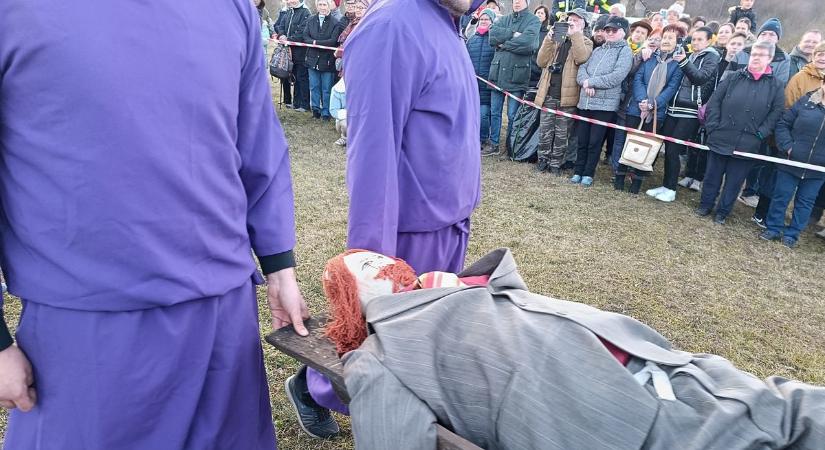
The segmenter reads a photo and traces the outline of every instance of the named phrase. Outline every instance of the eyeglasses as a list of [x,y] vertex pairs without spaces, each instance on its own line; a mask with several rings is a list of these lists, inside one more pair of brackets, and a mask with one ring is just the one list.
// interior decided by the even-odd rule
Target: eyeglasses
[[769,54],[765,53],[751,53],[751,55],[750,56],[754,58],[769,58],[770,56]]
[[619,29],[613,28],[604,28],[603,31],[608,34],[618,33],[619,31]]

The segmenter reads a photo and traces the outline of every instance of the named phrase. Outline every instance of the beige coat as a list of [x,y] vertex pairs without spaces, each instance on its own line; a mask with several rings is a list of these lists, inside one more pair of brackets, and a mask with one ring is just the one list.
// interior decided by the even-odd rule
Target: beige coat
[[[579,101],[580,88],[576,79],[579,66],[588,60],[593,50],[593,42],[580,32],[569,35],[572,45],[562,72],[563,76],[560,107],[575,107]],[[536,105],[542,105],[548,92],[552,74],[548,68],[554,61],[556,54],[557,42],[544,39],[537,55],[537,64],[542,70],[535,101]]]
[[809,63],[790,80],[785,90],[785,107],[790,108],[801,98],[808,93],[821,87],[825,76],[814,67],[813,63]]

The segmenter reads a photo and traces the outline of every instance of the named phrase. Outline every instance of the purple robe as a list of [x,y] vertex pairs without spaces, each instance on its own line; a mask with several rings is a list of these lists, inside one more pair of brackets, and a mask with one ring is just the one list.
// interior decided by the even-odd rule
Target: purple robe
[[[480,199],[479,95],[471,61],[451,15],[434,0],[375,0],[358,26],[345,43],[344,62],[347,91],[348,141],[347,181],[350,197],[348,247],[365,249],[405,259],[418,273],[440,270],[458,273],[463,268],[470,228],[470,216]],[[309,393],[319,405],[348,415],[348,409],[338,398],[327,378],[310,368],[306,371]],[[481,3],[476,0],[473,10]]]
[[[217,300],[248,284],[257,269],[250,248],[260,257],[290,252],[295,244],[293,198],[286,141],[273,109],[268,77],[263,66],[259,16],[248,0],[207,0],[194,5],[181,1],[123,2],[5,0],[0,3],[0,226],[2,261],[11,293],[49,312],[49,321],[30,323],[32,338],[21,339],[21,349],[32,354],[37,383],[76,369],[64,358],[50,356],[45,341],[60,335],[69,352],[92,357],[92,346],[108,339],[125,349],[105,355],[111,367],[134,367],[136,355],[126,350],[138,342],[174,333],[181,341],[170,339],[170,350],[192,361],[175,361],[163,349],[140,360],[157,366],[139,378],[118,385],[126,400],[156,402],[164,407],[163,425],[187,433],[189,442],[199,442],[216,432],[202,415],[256,410],[256,416],[244,419],[256,425],[264,417],[271,428],[269,412],[258,405],[269,398],[260,384],[260,356],[250,356],[261,345],[248,340],[245,357],[237,356],[230,367],[215,359],[199,360],[218,346],[222,328],[233,314],[216,317],[213,312],[192,307],[192,337],[173,320],[132,322],[120,312],[144,310],[161,318],[164,309]],[[107,431],[108,416],[128,418],[117,425],[137,433],[156,421],[158,411],[140,407],[141,414],[125,415],[106,390],[79,403],[73,395],[88,388],[89,380],[60,381],[61,396],[44,386],[37,414],[15,414],[8,432],[20,438],[27,421],[42,419],[42,430],[70,430],[61,441],[81,445]],[[196,383],[215,370],[227,370],[222,382],[233,382],[230,373],[251,378],[252,384],[232,387],[236,396],[251,403],[243,406],[224,395],[228,388],[206,383],[199,396],[157,386],[170,384],[170,369],[182,363],[187,369],[174,371],[175,384]],[[124,334],[103,327],[85,331],[69,326],[78,317],[125,325]],[[248,433],[239,419],[220,426],[221,440]],[[243,333],[258,335],[254,308],[244,307]],[[89,370],[103,385],[122,372]],[[85,427],[62,427],[61,414],[82,422]],[[254,301],[250,294],[236,300]]]
[[[348,137],[347,183],[350,196],[348,231],[348,248],[361,248],[399,257],[399,236],[404,233],[418,234],[445,230],[469,218],[480,199],[479,95],[471,61],[452,17],[436,0],[374,0],[364,17],[345,43],[344,62],[347,91]],[[412,266],[418,270],[434,270],[434,268]]]

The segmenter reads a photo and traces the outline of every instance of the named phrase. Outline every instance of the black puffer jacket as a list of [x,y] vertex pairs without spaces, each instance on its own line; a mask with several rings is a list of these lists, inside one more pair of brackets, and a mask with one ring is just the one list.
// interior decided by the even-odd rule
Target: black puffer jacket
[[668,107],[668,114],[675,117],[697,117],[699,105],[708,103],[717,83],[716,76],[720,58],[715,48],[709,47],[704,50],[683,60],[680,67],[684,75],[678,92]]
[[[275,26],[275,33],[280,36],[285,35],[287,39],[292,42],[303,42],[303,36],[307,21],[311,14],[308,8],[302,5],[296,8],[291,8],[281,11]],[[292,58],[294,63],[303,65],[306,57],[306,48],[302,47],[292,47]]]
[[[332,15],[327,15],[324,20],[323,27],[320,23],[319,15],[315,14],[308,19],[302,41],[308,44],[314,44],[323,46],[334,47],[338,47],[338,36],[342,30],[338,25],[338,21]],[[310,69],[314,69],[323,72],[335,72],[335,60],[334,51],[312,48],[308,48],[306,52],[306,66]]]
[[757,81],[747,69],[742,69],[723,79],[712,96],[707,108],[706,126],[709,150],[722,155],[732,155],[734,150],[750,153],[759,153],[764,140],[773,134],[775,126],[784,110],[784,85],[771,74],[763,74]]
[[[825,106],[823,102],[821,91],[815,91],[804,96],[784,113],[776,128],[775,134],[778,148],[784,152],[790,150],[789,159],[795,161],[821,166],[825,166]],[[825,178],[825,173],[784,165],[778,165],[778,170],[791,173],[800,178],[813,179],[820,179]],[[811,101],[813,96],[816,101]]]

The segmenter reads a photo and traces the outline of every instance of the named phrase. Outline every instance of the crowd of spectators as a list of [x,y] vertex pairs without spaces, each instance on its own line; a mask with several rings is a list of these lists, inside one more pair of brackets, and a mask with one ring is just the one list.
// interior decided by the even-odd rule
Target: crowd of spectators
[[[787,247],[795,247],[801,230],[819,218],[825,205],[824,173],[735,155],[733,151],[770,156],[817,165],[825,163],[825,106],[824,102],[825,50],[820,30],[808,30],[790,53],[778,45],[784,31],[780,18],[770,18],[759,23],[753,0],[743,0],[729,9],[729,18],[723,23],[686,15],[684,0],[630,24],[625,7],[619,2],[574,0],[553,2],[550,9],[540,5],[530,13],[524,0],[514,0],[512,13],[503,15],[495,0],[491,0],[474,13],[462,18],[461,28],[477,75],[515,96],[547,108],[603,122],[613,123],[707,146],[707,150],[665,141],[658,163],[664,170],[661,186],[644,191],[661,202],[674,202],[680,189],[701,191],[701,202],[695,213],[723,225],[737,201],[754,208],[753,222],[764,230],[759,236],[766,240],[781,240]],[[654,173],[619,163],[628,133],[594,123],[545,112],[539,113],[535,170],[569,178],[571,183],[591,187],[601,159],[611,169],[614,189],[637,194]],[[519,108],[529,107],[480,81],[481,123],[480,149],[483,156],[513,157],[514,129],[524,126],[515,120]],[[794,207],[791,224],[785,225],[785,212],[792,198]],[[506,103],[507,124],[501,127]]]

